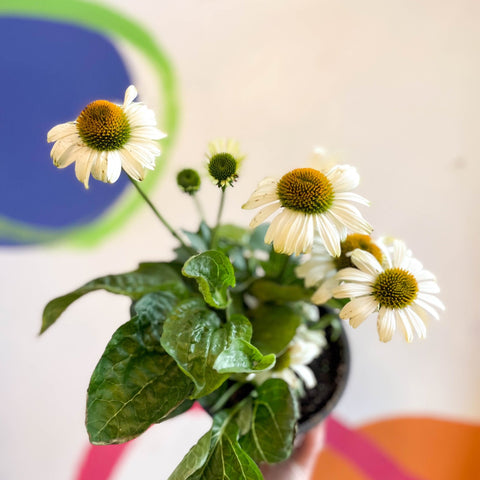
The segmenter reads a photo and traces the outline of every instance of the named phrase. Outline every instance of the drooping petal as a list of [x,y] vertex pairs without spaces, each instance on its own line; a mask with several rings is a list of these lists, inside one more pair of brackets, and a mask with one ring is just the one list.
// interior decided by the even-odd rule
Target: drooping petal
[[320,286],[311,297],[311,301],[315,304],[320,305],[325,303],[332,298],[334,289],[338,286],[338,281],[336,277],[332,275],[332,277],[325,279]]
[[262,223],[275,212],[280,208],[280,204],[278,200],[275,202],[266,206],[257,213],[250,223],[250,228],[254,228],[261,224]]
[[82,157],[88,154],[88,151],[85,151],[84,147],[80,146],[76,144],[72,144],[66,148],[61,155],[54,160],[54,165],[61,169],[65,168],[70,165],[80,157]]
[[378,307],[378,303],[370,296],[366,296],[364,297],[359,297],[353,299],[343,307],[339,314],[340,318],[344,319],[348,319],[352,317],[360,315],[366,317],[375,311]]
[[75,173],[78,180],[83,183],[86,189],[90,188],[89,187],[89,179],[91,170],[96,158],[100,153],[94,150],[91,150],[89,154],[86,157],[76,161],[75,166]]
[[334,216],[338,222],[346,226],[351,232],[360,233],[368,235],[372,232],[373,228],[363,217],[360,212],[356,207],[345,202],[334,202],[328,213]]
[[108,164],[107,156],[107,152],[100,152],[94,160],[91,171],[91,175],[96,179],[105,183],[108,183],[107,178],[107,162]]
[[122,166],[125,171],[129,176],[135,180],[140,181],[144,180],[145,174],[145,165],[141,162],[126,149],[122,149],[119,153],[122,160]]
[[405,313],[404,309],[400,309],[397,313],[397,321],[401,326],[403,330],[405,338],[408,343],[412,342],[414,338],[413,331],[412,327],[408,318],[406,314]]
[[341,241],[339,233],[330,220],[326,215],[315,215],[316,225],[316,231],[321,239],[328,253],[334,257],[340,256],[341,252]]
[[396,321],[394,311],[385,307],[381,307],[379,313],[377,321],[377,329],[379,337],[382,342],[388,342],[392,339],[395,328]]
[[417,335],[421,339],[426,338],[426,334],[427,332],[425,324],[422,319],[414,309],[410,307],[403,309],[405,313]]
[[107,153],[107,183],[115,183],[118,179],[121,173],[122,167],[122,161],[120,156],[117,151],[112,151]]

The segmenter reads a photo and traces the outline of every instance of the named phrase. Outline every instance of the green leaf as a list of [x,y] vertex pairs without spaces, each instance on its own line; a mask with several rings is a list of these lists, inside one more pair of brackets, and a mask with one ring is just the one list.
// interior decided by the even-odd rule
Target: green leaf
[[206,395],[216,389],[226,380],[227,376],[218,373],[212,368],[216,358],[224,348],[225,342],[222,338],[220,320],[214,312],[208,309],[201,299],[195,298],[182,301],[168,316],[165,322],[161,342],[164,349],[174,358],[181,369],[195,384],[195,391],[192,398],[196,398]]
[[234,415],[227,411],[223,411],[214,417],[212,430],[203,436],[197,445],[193,447],[168,480],[262,480],[263,477],[257,465],[241,447],[238,441],[239,428],[233,420]]
[[253,345],[248,344],[251,337],[251,326],[248,319],[240,315],[233,315],[223,327],[216,313],[208,309],[201,299],[188,299],[179,304],[166,319],[161,341],[164,348],[177,362],[182,371],[194,382],[196,387],[192,399],[207,395],[219,387],[228,377],[228,372],[247,373],[271,368],[276,360],[274,355],[264,357]]
[[195,475],[204,465],[208,458],[211,442],[212,430],[209,430],[190,450],[185,456],[175,470],[167,480],[191,480],[195,478],[202,478]]
[[298,417],[298,408],[296,399],[288,385],[282,379],[269,379],[258,388],[258,396],[253,402],[252,425],[249,433],[240,439],[240,445],[257,463],[261,462],[276,463],[285,460],[291,455],[294,441],[296,424]]
[[213,366],[214,369],[221,373],[252,373],[270,369],[275,363],[275,355],[268,355],[264,356],[257,348],[250,344],[252,333],[252,327],[248,319],[241,315],[235,314],[230,317],[226,325],[227,339],[227,347],[217,358]]
[[73,302],[84,295],[93,291],[102,289],[112,293],[126,295],[133,299],[137,299],[150,292],[166,288],[175,289],[183,289],[182,279],[168,264],[160,263],[142,263],[136,271],[122,274],[104,276],[91,281],[74,291],[70,293],[52,300],[47,305],[44,310],[43,315],[42,325],[40,333],[46,331]]
[[235,278],[233,266],[227,256],[220,251],[210,250],[194,256],[187,260],[183,268],[182,273],[187,277],[195,279],[204,298],[206,303],[215,308],[224,309],[227,307],[228,303],[227,291],[229,287],[235,286]]
[[295,335],[297,328],[302,321],[302,316],[294,309],[287,305],[261,305],[252,312],[252,319],[253,333],[252,342],[262,353],[267,354],[273,353],[278,354],[282,352],[287,346]]
[[181,371],[174,360],[162,348],[159,341],[164,315],[173,308],[175,298],[166,291],[163,299],[157,298],[163,294],[154,294],[161,305],[152,321],[148,321],[149,314],[144,311],[120,327],[114,334],[92,375],[88,390],[86,423],[91,442],[95,444],[109,444],[126,442],[144,432],[151,424],[160,422],[186,409],[189,404],[184,402],[193,389],[193,384]]
[[249,293],[251,294],[263,302],[267,302],[267,301],[279,303],[284,303],[303,300],[309,300],[311,296],[311,291],[300,285],[285,285],[279,284],[273,281],[261,278],[263,279],[258,279],[253,282],[249,289]]

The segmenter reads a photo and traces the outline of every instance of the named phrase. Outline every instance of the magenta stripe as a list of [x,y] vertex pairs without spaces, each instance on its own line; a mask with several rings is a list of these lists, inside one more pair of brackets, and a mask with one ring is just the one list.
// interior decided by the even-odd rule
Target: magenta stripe
[[354,465],[371,480],[420,480],[420,477],[413,476],[404,471],[397,463],[364,435],[346,427],[331,416],[326,419],[326,445],[334,450],[342,456],[345,460],[350,462]]
[[123,444],[100,446],[90,445],[82,462],[81,468],[75,480],[108,480],[118,462],[131,442],[128,442]]

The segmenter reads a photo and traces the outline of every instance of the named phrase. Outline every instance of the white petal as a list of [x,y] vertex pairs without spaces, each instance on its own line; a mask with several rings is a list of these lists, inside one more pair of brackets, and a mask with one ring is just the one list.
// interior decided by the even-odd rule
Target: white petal
[[74,122],[69,122],[57,125],[50,130],[47,135],[47,142],[54,142],[62,139],[71,135],[77,134],[77,130],[76,126]]
[[78,180],[83,183],[86,189],[90,188],[89,187],[89,179],[91,170],[96,158],[100,153],[96,151],[92,149],[87,157],[77,160],[75,166],[75,173]]
[[363,283],[355,283],[343,283],[335,289],[335,298],[352,298],[371,294],[373,289],[371,285]]
[[308,389],[312,389],[316,386],[317,382],[316,378],[311,369],[306,365],[293,365],[291,367],[300,378]]
[[351,259],[355,266],[366,273],[376,277],[379,273],[383,272],[383,268],[378,261],[373,255],[366,251],[359,249],[355,249],[351,255]]
[[131,104],[138,94],[137,90],[134,85],[130,85],[126,90],[125,93],[123,107],[125,107]]
[[80,146],[76,144],[72,144],[64,150],[64,152],[56,159],[54,159],[54,165],[61,169],[65,168],[70,165],[75,161],[84,157],[87,156],[90,150],[88,147]]
[[258,212],[255,216],[250,223],[250,228],[254,228],[261,224],[262,223],[270,216],[281,207],[279,202],[275,202],[265,207]]
[[353,192],[341,192],[339,193],[335,193],[335,200],[341,201],[352,202],[358,203],[367,206],[371,205],[369,201],[363,197]]
[[423,321],[419,315],[410,307],[406,307],[403,311],[404,311],[416,333],[419,338],[422,339],[426,338],[426,334],[427,332],[426,327]]
[[372,313],[378,308],[378,302],[374,300],[372,296],[366,296],[364,297],[354,298],[341,309],[339,316],[343,319],[348,319],[352,317],[359,316],[365,318]]
[[108,164],[107,156],[107,152],[100,152],[94,160],[91,171],[91,175],[96,179],[105,183],[107,183],[107,162]]
[[363,282],[371,284],[375,282],[377,275],[373,275],[369,273],[357,269],[355,268],[350,267],[340,270],[336,275],[337,279],[340,281]]
[[438,312],[429,304],[425,302],[422,299],[419,298],[415,299],[414,304],[421,308],[437,320],[439,320],[440,317]]
[[428,281],[432,281],[436,282],[436,278],[434,274],[427,270],[422,270],[418,272],[415,272],[410,269],[407,270],[414,274],[418,282]]
[[432,305],[441,310],[445,310],[445,306],[443,304],[438,298],[433,295],[431,295],[426,293],[418,292],[416,301],[419,299],[431,305]]
[[405,338],[408,343],[412,342],[414,338],[413,334],[413,330],[409,320],[406,314],[405,313],[404,309],[402,309],[397,311],[397,319],[402,327],[405,337]]
[[435,281],[423,281],[422,282],[418,282],[418,287],[420,292],[425,293],[431,294],[435,294],[440,292],[440,289]]
[[119,151],[122,161],[122,167],[129,176],[134,179],[138,181],[142,181],[145,176],[145,168],[143,164],[134,156],[126,149],[122,149]]
[[334,275],[333,277],[326,279],[315,292],[312,296],[311,300],[314,304],[319,305],[325,303],[332,298],[334,289],[338,286],[338,280]]
[[335,200],[328,213],[329,213],[335,217],[339,223],[345,225],[350,231],[369,235],[373,231],[372,227],[363,217],[358,209],[352,205],[342,202],[335,202]]
[[379,337],[382,342],[387,342],[391,340],[393,336],[395,329],[395,316],[394,311],[385,307],[381,307],[379,313],[377,321],[377,329]]
[[395,239],[393,243],[392,262],[393,269],[394,268],[401,268],[407,253],[407,249],[405,244],[402,240]]
[[107,183],[115,183],[118,179],[121,173],[122,167],[122,159],[117,151],[112,151],[107,153]]
[[349,191],[357,187],[360,181],[360,178],[356,168],[348,165],[340,165],[331,169],[327,175],[327,177],[332,184],[335,193],[340,193]]
[[155,165],[155,155],[140,146],[131,144],[127,144],[122,148],[127,151],[138,161],[146,168],[153,168]]
[[57,160],[61,157],[68,147],[72,146],[77,144],[76,139],[75,137],[70,137],[70,138],[57,141],[53,145],[51,150],[50,155],[55,165],[57,164]]
[[319,214],[314,216],[316,223],[316,229],[328,253],[334,257],[340,256],[341,252],[341,244],[340,236],[338,231],[329,219],[324,215]]

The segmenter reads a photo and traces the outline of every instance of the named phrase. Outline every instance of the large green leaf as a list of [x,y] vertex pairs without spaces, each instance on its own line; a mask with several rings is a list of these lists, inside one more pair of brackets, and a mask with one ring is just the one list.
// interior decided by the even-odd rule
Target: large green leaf
[[298,408],[296,400],[291,390],[283,380],[277,379],[269,379],[260,386],[257,391],[258,395],[253,404],[252,423],[250,431],[239,441],[242,447],[257,463],[261,462],[276,463],[285,460],[291,455],[295,433],[295,429],[298,416]]
[[112,293],[126,295],[134,299],[138,299],[147,293],[161,289],[170,288],[174,290],[184,289],[181,277],[168,264],[160,263],[142,263],[137,270],[127,273],[115,275],[109,275],[95,279],[91,281],[74,291],[70,293],[54,299],[49,302],[45,308],[43,314],[42,325],[40,333],[46,331],[73,302],[84,295],[93,291],[102,289]]
[[238,441],[238,427],[233,419],[234,415],[227,411],[224,411],[214,417],[212,430],[203,436],[197,444],[192,448],[168,480],[262,480],[263,477],[257,465],[241,447]]
[[262,353],[267,354],[272,353],[277,354],[282,352],[287,346],[295,335],[296,331],[302,320],[301,315],[293,308],[287,305],[280,306],[278,305],[261,305],[252,312],[252,319],[253,333],[252,342]]
[[193,384],[181,371],[174,360],[163,349],[160,344],[160,337],[163,318],[173,307],[175,300],[167,291],[162,299],[160,294],[154,294],[161,305],[158,309],[155,318],[150,322],[144,311],[119,328],[114,334],[92,375],[88,391],[86,423],[91,442],[95,444],[109,444],[125,442],[141,434],[153,423],[157,423],[183,411],[189,404],[184,402],[193,389]]
[[208,309],[202,300],[193,298],[183,301],[168,316],[165,322],[161,343],[164,348],[177,362],[179,366],[184,372],[196,385],[192,398],[197,398],[209,394],[221,385],[228,377],[228,373],[234,372],[243,373],[267,369],[274,365],[275,356],[265,357],[254,347],[248,343],[251,336],[251,327],[248,319],[240,315],[233,315],[226,324],[222,325],[216,313]]
[[227,292],[229,287],[235,286],[235,278],[233,266],[227,256],[220,251],[210,250],[191,257],[185,264],[182,271],[186,277],[193,278],[197,281],[200,290],[205,300],[210,306],[221,309],[227,308],[228,300]]

